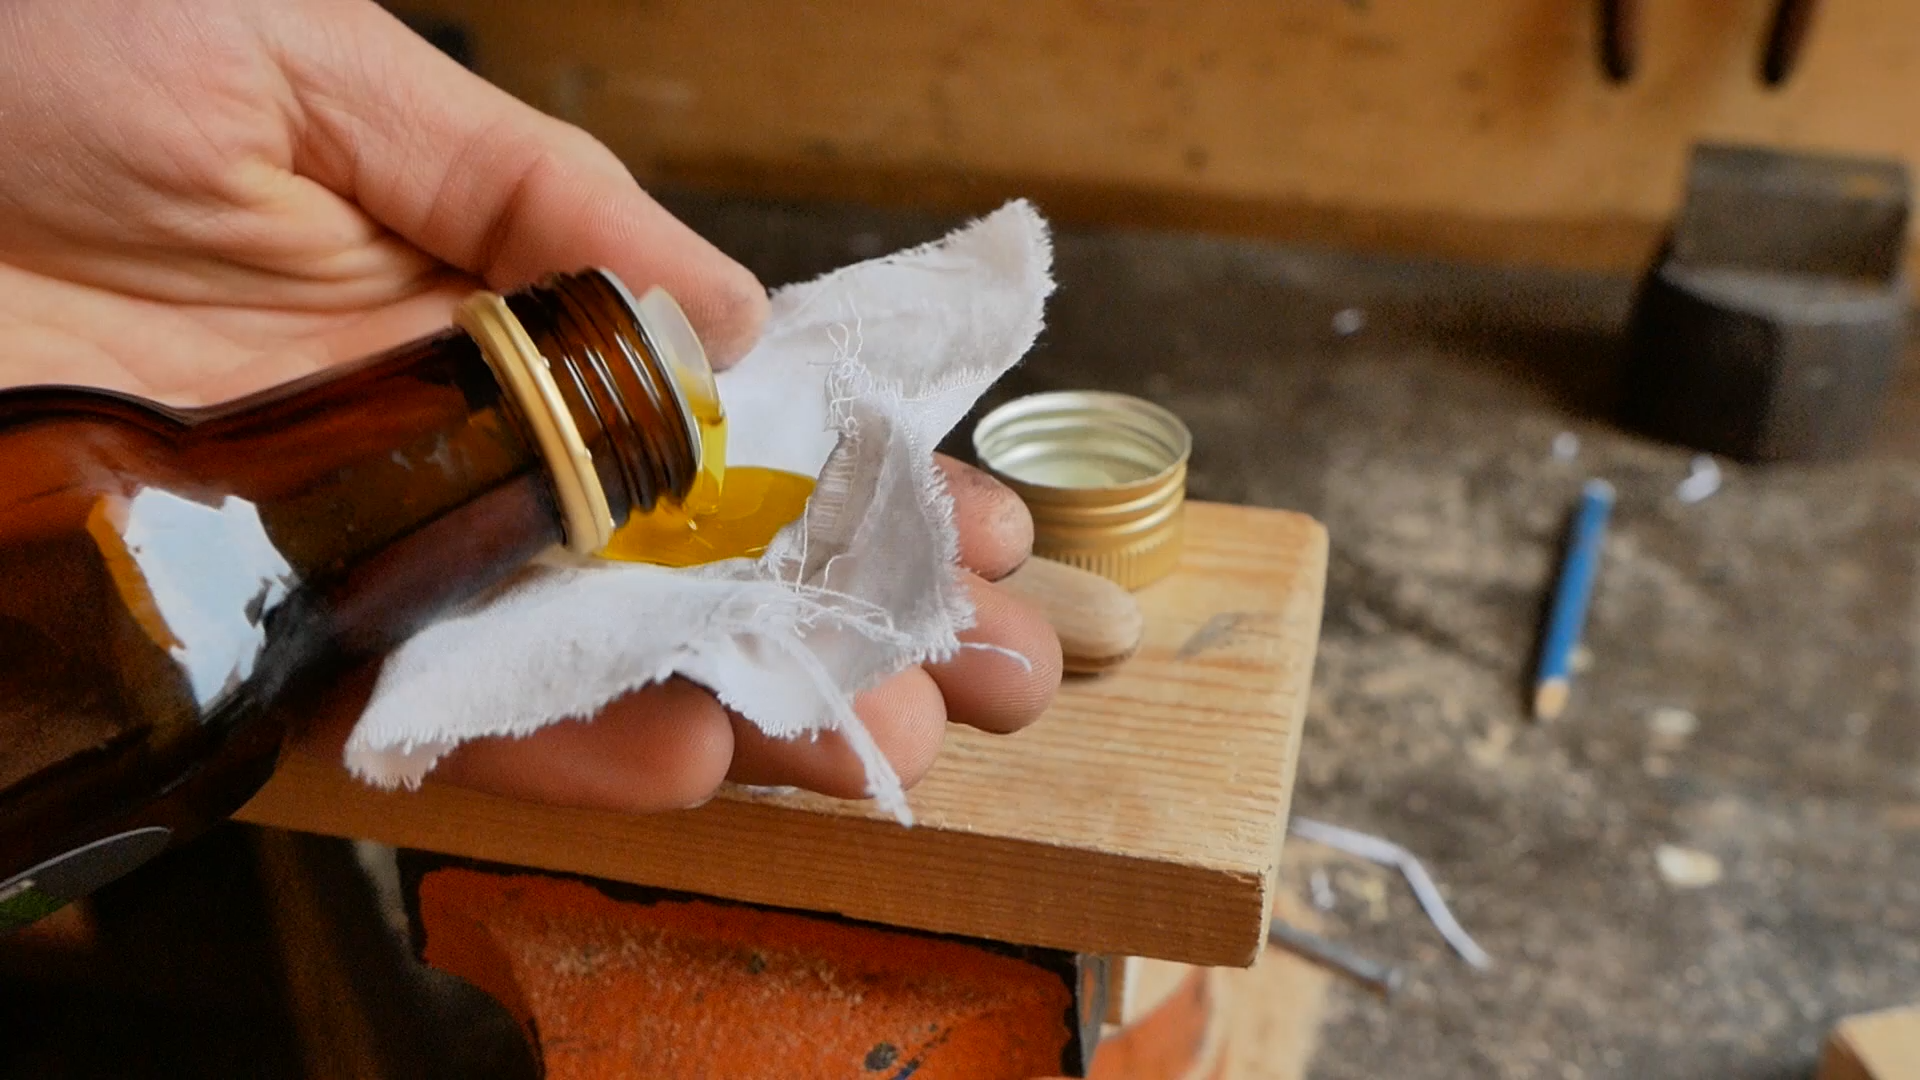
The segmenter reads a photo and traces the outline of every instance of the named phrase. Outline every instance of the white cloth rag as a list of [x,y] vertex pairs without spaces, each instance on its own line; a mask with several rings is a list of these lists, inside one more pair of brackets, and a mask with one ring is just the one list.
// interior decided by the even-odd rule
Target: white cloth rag
[[954,656],[975,614],[956,573],[957,543],[951,500],[931,453],[991,384],[1028,352],[1040,330],[1050,279],[1051,248],[1046,223],[1028,203],[1019,200],[933,244],[851,266],[775,293],[765,337],[749,355],[717,378],[729,420],[728,465],[777,467],[820,478],[802,518],[779,533],[763,556],[676,570],[642,565],[540,566],[416,634],[385,661],[370,702],[344,748],[347,766],[380,787],[416,786],[440,757],[464,741],[489,736],[522,736],[558,721],[589,717],[621,695],[677,674],[708,688],[726,705],[776,739],[839,731],[864,764],[870,797],[904,823],[912,821],[898,778],[853,711],[853,696],[894,673]]

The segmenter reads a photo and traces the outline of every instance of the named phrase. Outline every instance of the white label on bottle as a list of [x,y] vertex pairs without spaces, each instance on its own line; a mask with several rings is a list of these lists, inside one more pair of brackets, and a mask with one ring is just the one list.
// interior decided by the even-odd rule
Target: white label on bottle
[[293,569],[269,539],[254,504],[229,495],[219,507],[209,506],[151,487],[135,495],[127,507],[123,539],[161,616],[177,643],[169,651],[187,674],[197,701],[204,707],[249,677],[265,642],[264,619],[298,581]]

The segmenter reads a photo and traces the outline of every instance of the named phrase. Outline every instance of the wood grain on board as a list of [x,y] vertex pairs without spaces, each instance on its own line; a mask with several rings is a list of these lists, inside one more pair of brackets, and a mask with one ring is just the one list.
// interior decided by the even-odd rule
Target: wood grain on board
[[952,729],[934,772],[909,795],[919,824],[905,829],[866,805],[806,795],[764,796],[730,792],[696,811],[640,817],[542,807],[428,782],[419,792],[382,793],[353,780],[337,762],[294,754],[239,816],[246,821],[674,889],[1020,943],[1212,965],[1247,965],[1264,943],[1320,621],[1328,542],[1321,525],[1295,513],[1191,502],[1185,555],[1177,574],[1141,592],[1147,635],[1140,652],[1109,675],[1069,682],[1044,720],[1014,737]]

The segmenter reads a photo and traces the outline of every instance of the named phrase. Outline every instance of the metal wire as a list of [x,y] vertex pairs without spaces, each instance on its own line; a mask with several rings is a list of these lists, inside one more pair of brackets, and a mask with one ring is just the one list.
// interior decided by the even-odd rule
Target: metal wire
[[1414,855],[1394,842],[1356,830],[1295,816],[1290,820],[1289,830],[1293,835],[1400,871],[1426,915],[1449,945],[1471,966],[1484,970],[1492,966],[1491,958],[1454,918],[1432,878]]

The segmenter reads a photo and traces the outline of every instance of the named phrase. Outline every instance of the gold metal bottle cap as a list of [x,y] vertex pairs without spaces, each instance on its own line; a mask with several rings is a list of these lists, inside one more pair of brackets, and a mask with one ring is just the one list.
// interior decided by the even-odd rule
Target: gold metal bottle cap
[[1192,439],[1189,430],[1173,413],[1149,401],[1113,392],[1059,391],[1018,398],[989,413],[975,428],[973,439],[978,462],[1021,496],[1033,514],[1036,555],[1088,569],[1133,590],[1166,576],[1178,563],[1183,537],[1185,484]]

